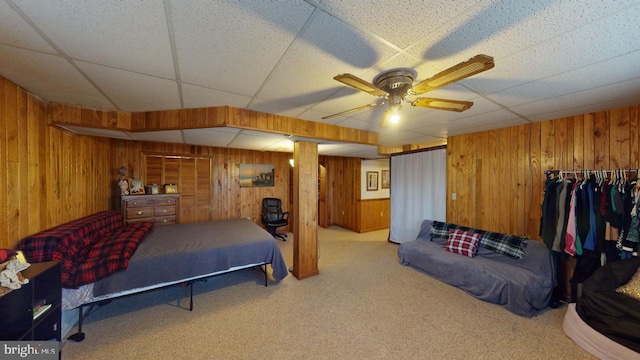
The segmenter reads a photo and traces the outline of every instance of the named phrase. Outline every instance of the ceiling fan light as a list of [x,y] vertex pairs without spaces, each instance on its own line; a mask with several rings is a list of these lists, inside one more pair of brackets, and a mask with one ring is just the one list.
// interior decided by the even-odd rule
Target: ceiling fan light
[[394,103],[389,106],[389,108],[388,121],[392,124],[396,124],[399,122],[400,118],[400,111],[402,107],[400,103]]

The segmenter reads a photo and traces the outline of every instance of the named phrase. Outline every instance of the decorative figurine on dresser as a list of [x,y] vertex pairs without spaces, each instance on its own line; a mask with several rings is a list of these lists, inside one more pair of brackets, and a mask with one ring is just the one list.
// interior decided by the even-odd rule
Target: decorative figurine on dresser
[[179,202],[180,194],[177,193],[175,185],[171,184],[174,190],[172,194],[167,191],[163,194],[159,193],[159,188],[157,184],[153,184],[148,186],[149,191],[145,191],[145,187],[141,180],[135,180],[132,173],[127,178],[127,167],[123,165],[118,169],[118,190],[116,198],[115,208],[122,211],[124,219],[124,226],[137,222],[149,221],[157,225],[178,224]]

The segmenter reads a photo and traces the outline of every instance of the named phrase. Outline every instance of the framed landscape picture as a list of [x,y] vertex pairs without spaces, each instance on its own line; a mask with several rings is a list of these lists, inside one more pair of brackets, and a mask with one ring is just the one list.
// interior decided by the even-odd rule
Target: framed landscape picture
[[257,187],[274,187],[275,174],[274,165],[270,164],[240,164],[240,171],[239,175],[240,179],[240,188]]
[[376,171],[367,171],[366,173],[367,187],[367,191],[377,191],[378,189],[378,172]]

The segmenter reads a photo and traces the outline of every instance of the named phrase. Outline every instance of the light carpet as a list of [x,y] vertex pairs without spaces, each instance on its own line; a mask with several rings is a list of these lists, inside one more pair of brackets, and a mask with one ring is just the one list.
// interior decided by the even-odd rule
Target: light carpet
[[[194,285],[194,312],[188,311],[188,288],[173,287],[113,301],[87,318],[84,327],[87,338],[81,343],[68,342],[63,348],[63,359],[401,359],[594,359],[562,333],[562,320],[567,308],[550,309],[531,319],[514,315],[502,307],[479,300],[456,288],[443,283],[413,269],[399,264],[396,245],[386,242],[388,230],[359,234],[336,227],[319,230],[319,275],[300,281],[290,275],[278,284],[263,285],[263,274],[256,270],[246,270],[216,277]],[[290,233],[288,240],[279,244],[288,265],[292,265],[293,241]]]

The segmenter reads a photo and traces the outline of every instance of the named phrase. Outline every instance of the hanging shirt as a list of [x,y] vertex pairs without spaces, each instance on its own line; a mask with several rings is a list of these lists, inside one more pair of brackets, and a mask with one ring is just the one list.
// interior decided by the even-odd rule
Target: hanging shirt
[[570,208],[568,218],[567,228],[565,238],[565,247],[564,251],[569,255],[574,256],[577,254],[576,243],[577,236],[576,221],[576,191],[578,187],[578,182],[574,182],[571,193]]

